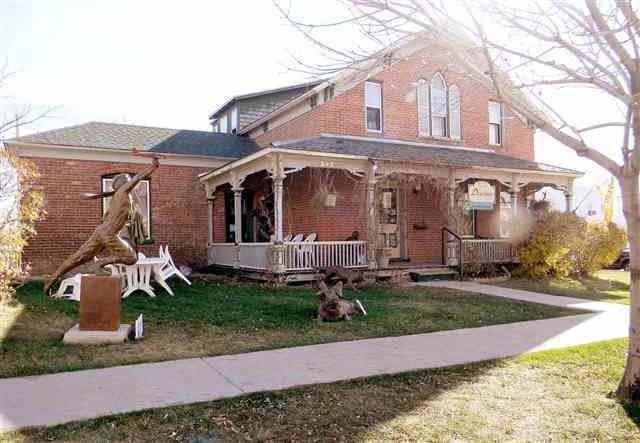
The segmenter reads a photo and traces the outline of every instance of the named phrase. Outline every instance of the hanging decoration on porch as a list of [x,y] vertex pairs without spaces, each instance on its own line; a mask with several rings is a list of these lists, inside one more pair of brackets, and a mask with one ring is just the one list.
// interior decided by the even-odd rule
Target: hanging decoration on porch
[[343,285],[341,281],[329,288],[324,281],[319,281],[318,285],[320,290],[316,295],[320,301],[320,305],[318,311],[318,321],[325,322],[332,322],[346,320],[351,320],[354,315],[366,315],[366,310],[360,301],[351,302],[342,298]]
[[309,169],[308,173],[310,177],[309,184],[309,189],[312,194],[311,201],[311,205],[314,210],[318,212],[326,208],[332,208],[336,206],[337,199],[336,188],[334,183],[335,177],[335,172],[328,169]]

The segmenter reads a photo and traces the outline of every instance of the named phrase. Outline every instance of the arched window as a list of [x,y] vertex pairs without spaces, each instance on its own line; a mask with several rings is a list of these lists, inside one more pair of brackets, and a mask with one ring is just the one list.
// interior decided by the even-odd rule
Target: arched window
[[450,125],[449,132],[451,139],[457,140],[461,139],[461,109],[460,90],[456,85],[452,85],[449,89],[449,105]]
[[445,80],[440,73],[436,73],[431,80],[430,95],[431,122],[432,136],[437,137],[447,137],[447,107],[447,88]]
[[444,78],[441,73],[435,73],[430,82],[423,79],[418,80],[417,90],[418,122],[418,135],[424,137],[429,137],[450,138],[456,140],[461,139],[461,97],[460,90],[455,84],[448,87]]

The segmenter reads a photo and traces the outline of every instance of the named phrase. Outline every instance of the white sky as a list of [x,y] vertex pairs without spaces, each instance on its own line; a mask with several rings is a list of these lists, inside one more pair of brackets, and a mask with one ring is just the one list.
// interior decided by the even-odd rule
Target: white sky
[[[53,106],[57,107],[50,117],[24,129],[23,134],[95,120],[187,129],[209,130],[208,114],[233,95],[309,80],[308,76],[288,69],[292,64],[291,53],[306,60],[318,60],[319,54],[313,51],[303,37],[282,19],[270,0],[182,0],[178,1],[74,0],[3,0],[0,4],[0,66],[4,61],[15,74],[2,94],[12,95],[15,106],[31,105],[36,110]],[[586,171],[582,186],[604,181],[606,173],[542,134],[536,137],[536,156],[539,161]],[[329,21],[343,12],[328,1],[295,0],[297,16],[316,22]],[[582,97],[562,97],[564,107],[581,120],[588,121],[595,111],[604,112],[598,99]],[[617,139],[604,133],[595,140],[608,150],[617,151]],[[0,108],[0,114],[14,111]]]

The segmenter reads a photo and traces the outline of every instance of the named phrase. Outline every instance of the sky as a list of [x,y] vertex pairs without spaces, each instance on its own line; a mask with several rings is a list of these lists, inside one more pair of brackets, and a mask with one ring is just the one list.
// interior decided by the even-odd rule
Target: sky
[[[22,130],[23,134],[92,121],[102,121],[186,129],[210,130],[207,116],[231,96],[310,80],[310,76],[290,69],[295,66],[292,56],[311,62],[320,60],[321,55],[309,45],[302,35],[285,21],[270,0],[182,0],[178,1],[118,0],[1,0],[0,5],[0,67],[3,63],[12,74],[0,95],[10,96],[10,100],[1,105],[0,116],[29,105],[35,111],[54,108],[49,116]],[[543,134],[536,134],[536,160],[587,172],[578,187],[590,190],[594,183],[604,182],[607,176],[604,171]],[[294,0],[296,15],[317,22],[329,21],[345,12],[341,7],[329,0]],[[596,111],[614,112],[596,97],[558,97],[565,109],[579,120],[588,122]],[[616,152],[618,138],[605,132],[594,137],[593,142],[610,152]]]

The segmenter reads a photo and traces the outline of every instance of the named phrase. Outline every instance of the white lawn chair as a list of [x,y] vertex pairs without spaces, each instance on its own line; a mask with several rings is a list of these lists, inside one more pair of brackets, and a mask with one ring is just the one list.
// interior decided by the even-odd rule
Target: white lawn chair
[[283,242],[288,242],[292,241],[292,236],[293,238],[292,234],[288,234],[288,235],[284,237]]
[[[53,296],[53,298],[63,298],[72,300],[80,302],[81,288],[81,282],[82,274],[76,274],[72,277],[66,278],[61,283],[57,291]],[[67,294],[67,289],[71,288],[71,292]]]
[[[313,246],[300,246],[297,252],[298,258],[298,263],[301,268],[309,268],[314,266]],[[315,241],[317,237],[317,233],[311,233],[301,242],[306,243],[311,243]]]
[[164,259],[165,263],[159,268],[159,277],[166,281],[169,278],[175,275],[179,277],[183,280],[189,285],[191,285],[191,283],[183,273],[176,267],[166,245],[163,250],[162,245],[160,248],[160,258]]
[[291,239],[291,242],[301,242],[303,239],[304,238],[304,234],[301,233],[296,235]]

